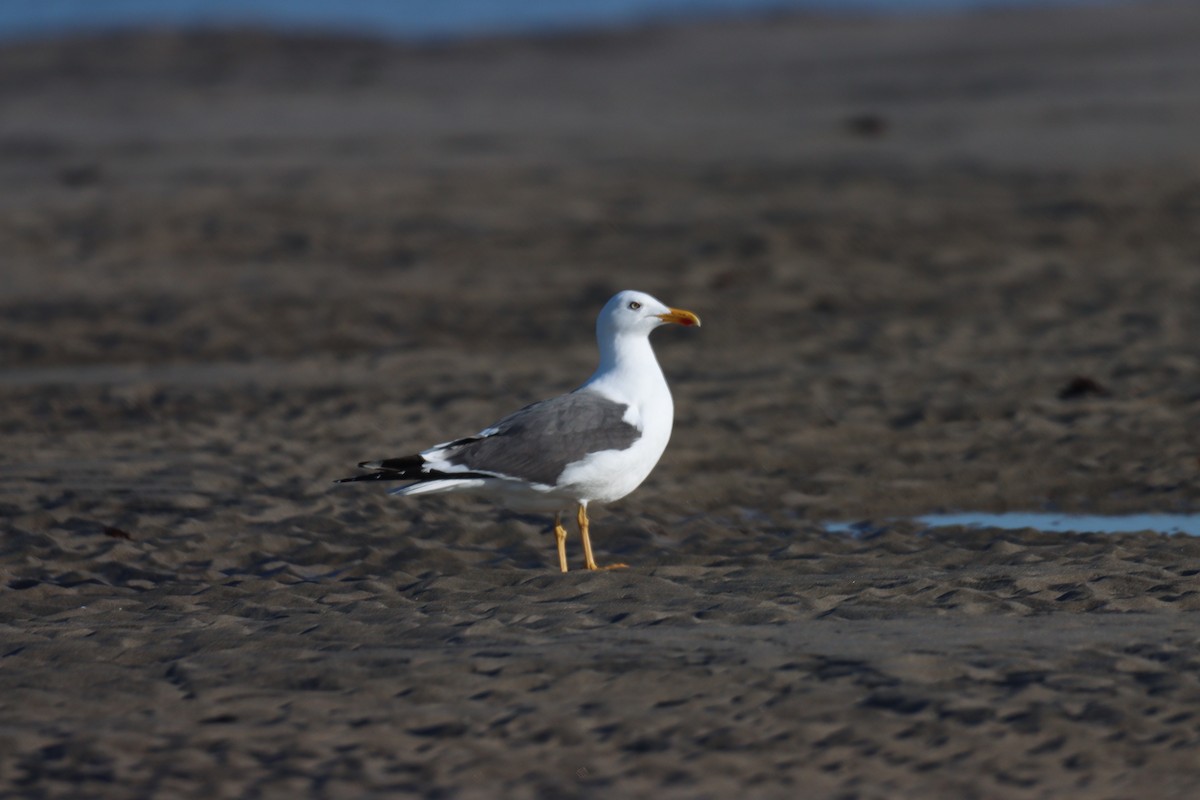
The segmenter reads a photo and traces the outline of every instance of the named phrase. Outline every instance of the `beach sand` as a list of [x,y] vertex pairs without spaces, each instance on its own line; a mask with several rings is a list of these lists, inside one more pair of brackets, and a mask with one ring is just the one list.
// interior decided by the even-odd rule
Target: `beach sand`
[[[903,518],[939,510],[1192,511],[1200,501],[1200,8],[1166,4],[884,19],[801,16],[560,36],[413,45],[254,33],[114,35],[0,47],[0,431],[0,797],[880,798],[1195,798],[1200,783],[1200,539],[1151,533],[1112,535],[923,528]],[[397,455],[478,429],[519,405],[575,387],[594,368],[594,314],[620,288],[639,288],[703,317],[702,330],[660,330],[654,341],[677,400],[675,435],[659,468],[635,494],[592,515],[598,561],[630,564],[629,570],[559,574],[547,520],[513,515],[468,498],[392,499],[372,485],[332,486],[362,459]],[[827,532],[825,522],[870,520],[858,536]]]

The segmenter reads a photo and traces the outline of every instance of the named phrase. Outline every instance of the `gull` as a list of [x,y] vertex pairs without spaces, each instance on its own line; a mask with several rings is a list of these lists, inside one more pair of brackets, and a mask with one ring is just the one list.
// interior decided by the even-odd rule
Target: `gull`
[[[574,507],[587,570],[597,570],[589,535],[588,505],[614,502],[636,489],[653,470],[665,450],[673,427],[673,398],[649,341],[649,333],[665,324],[700,327],[700,320],[694,312],[670,307],[646,293],[626,289],[613,296],[601,310],[595,323],[600,363],[589,379],[571,392],[525,406],[475,434],[437,444],[416,454],[359,463],[359,468],[371,471],[335,482],[406,481],[410,483],[390,490],[389,494],[407,496],[451,492],[469,493],[490,498],[512,509],[553,513],[560,570],[568,571],[563,513]],[[627,566],[613,563],[604,569]]]

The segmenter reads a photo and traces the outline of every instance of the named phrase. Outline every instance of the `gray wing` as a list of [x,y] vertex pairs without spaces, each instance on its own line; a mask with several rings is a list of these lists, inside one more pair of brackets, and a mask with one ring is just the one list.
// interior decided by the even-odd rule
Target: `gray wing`
[[450,442],[422,455],[432,463],[437,460],[472,472],[487,473],[549,485],[553,485],[566,467],[594,452],[627,449],[641,436],[640,429],[622,419],[628,406],[611,400],[593,391],[584,389],[527,406],[502,419],[476,436]]

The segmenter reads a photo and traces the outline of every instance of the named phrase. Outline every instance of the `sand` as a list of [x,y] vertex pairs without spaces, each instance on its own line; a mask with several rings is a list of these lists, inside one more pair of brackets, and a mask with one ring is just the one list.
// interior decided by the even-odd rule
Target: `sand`
[[[896,19],[792,17],[569,36],[414,45],[259,33],[145,34],[12,44],[0,48],[0,431],[0,797],[80,797],[1195,798],[1200,786],[1200,539],[1185,537],[921,528],[903,518],[939,510],[1192,511],[1200,504],[1200,144],[1200,8],[1170,4]],[[397,500],[368,485],[332,486],[361,459],[390,456],[477,429],[521,404],[574,387],[594,367],[593,317],[608,294],[628,286],[701,314],[704,328],[655,334],[677,402],[676,434],[659,468],[636,494],[593,515],[597,559],[631,564],[619,572],[559,574],[547,520],[509,514],[472,499]],[[827,532],[825,522],[871,520],[858,537]]]

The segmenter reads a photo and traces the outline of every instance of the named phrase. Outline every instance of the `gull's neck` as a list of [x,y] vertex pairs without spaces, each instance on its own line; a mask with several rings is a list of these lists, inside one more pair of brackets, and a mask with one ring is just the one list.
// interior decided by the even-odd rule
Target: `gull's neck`
[[642,399],[647,393],[668,392],[666,382],[646,333],[638,332],[606,336],[602,334],[598,336],[600,359],[597,369],[584,385],[629,400]]

